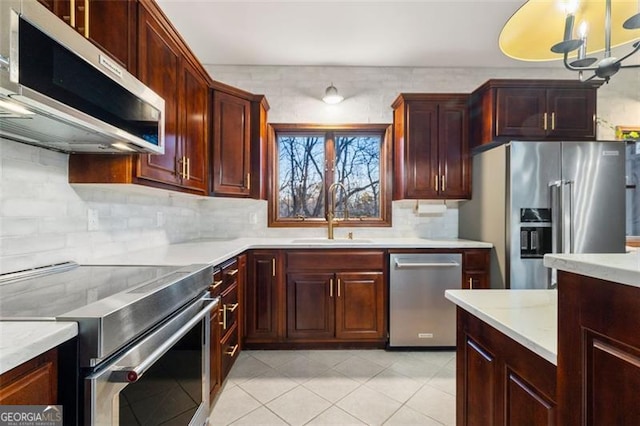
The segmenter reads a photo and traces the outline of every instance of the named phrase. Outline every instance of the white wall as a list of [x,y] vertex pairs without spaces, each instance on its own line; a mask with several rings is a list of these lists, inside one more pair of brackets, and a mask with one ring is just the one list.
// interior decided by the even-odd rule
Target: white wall
[[[0,139],[0,272],[12,271],[71,259],[85,263],[95,258],[147,247],[197,238],[248,236],[321,236],[327,231],[323,229],[294,230],[270,229],[266,227],[266,201],[213,199],[181,195],[174,192],[123,186],[68,185],[67,155]],[[558,68],[529,70],[497,69],[285,67],[208,66],[215,79],[255,93],[265,94],[271,106],[269,117],[271,122],[308,123],[392,123],[391,103],[400,92],[470,92],[489,78],[575,78],[572,74]],[[375,236],[421,236],[433,238],[449,238],[457,236],[458,213],[455,203],[448,203],[449,208],[444,215],[416,216],[413,212],[413,201],[393,202],[393,228],[335,229],[339,238],[353,230],[356,237]],[[611,123],[627,125],[640,124],[640,72],[625,69],[599,90],[599,114]],[[342,104],[330,108],[319,100],[331,80],[347,98]],[[87,230],[87,212],[89,208],[99,210],[99,231]],[[613,130],[603,128],[600,138],[613,138]],[[158,211],[163,217],[159,224],[157,219]]]

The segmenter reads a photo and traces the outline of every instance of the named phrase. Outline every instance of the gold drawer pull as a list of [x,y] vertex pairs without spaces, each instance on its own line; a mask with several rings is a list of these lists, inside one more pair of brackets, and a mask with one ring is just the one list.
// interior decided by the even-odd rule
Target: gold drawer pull
[[333,298],[333,295],[334,281],[332,277],[330,280],[330,298]]
[[226,305],[223,305],[223,308],[219,310],[221,315],[222,315],[222,322],[218,322],[220,323],[218,324],[223,326],[223,330],[226,330],[227,328],[226,308]]
[[469,278],[469,288],[472,289],[473,289],[473,278]]
[[238,272],[239,271],[238,269],[234,269],[234,270],[227,272],[225,272],[227,276],[231,277],[235,276]]
[[240,303],[234,303],[236,304],[225,305],[225,309],[230,312],[233,312],[238,308],[239,304]]
[[224,281],[220,280],[218,281],[214,281],[212,288],[213,289],[215,289],[219,287],[223,282]]
[[235,354],[239,346],[237,343],[236,345],[234,345],[230,352],[229,350],[228,350],[224,352],[225,354],[231,356],[229,357],[233,357]]
[[275,277],[276,275],[276,259],[274,258],[272,258],[272,276]]

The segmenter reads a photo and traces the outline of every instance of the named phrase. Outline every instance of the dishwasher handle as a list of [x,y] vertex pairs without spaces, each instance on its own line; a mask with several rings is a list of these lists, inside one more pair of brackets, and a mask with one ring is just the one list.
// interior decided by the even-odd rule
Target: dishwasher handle
[[446,262],[403,262],[396,258],[395,263],[396,268],[408,268],[431,267],[456,267],[460,266],[460,263],[454,261]]

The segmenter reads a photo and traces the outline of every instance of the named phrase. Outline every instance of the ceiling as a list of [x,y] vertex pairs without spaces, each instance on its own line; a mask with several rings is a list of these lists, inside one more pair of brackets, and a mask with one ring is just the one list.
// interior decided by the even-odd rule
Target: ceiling
[[354,0],[342,1],[278,0],[156,0],[160,6],[204,65],[290,65],[339,66],[492,67],[529,67],[533,64],[509,59],[498,49],[498,38],[501,28],[511,15],[523,4],[524,0],[453,0],[373,1]]

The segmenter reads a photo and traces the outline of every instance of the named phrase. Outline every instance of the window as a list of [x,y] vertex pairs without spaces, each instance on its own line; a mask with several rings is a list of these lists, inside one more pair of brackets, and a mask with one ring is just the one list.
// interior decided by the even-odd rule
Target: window
[[390,187],[387,177],[390,145],[388,138],[389,125],[370,125],[329,126],[272,124],[275,136],[272,146],[272,189],[270,197],[269,226],[325,226],[328,208],[331,204],[331,196],[335,197],[335,216],[350,226],[390,226]]

